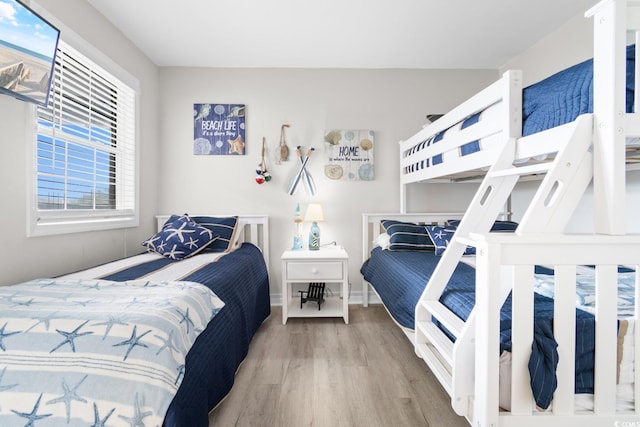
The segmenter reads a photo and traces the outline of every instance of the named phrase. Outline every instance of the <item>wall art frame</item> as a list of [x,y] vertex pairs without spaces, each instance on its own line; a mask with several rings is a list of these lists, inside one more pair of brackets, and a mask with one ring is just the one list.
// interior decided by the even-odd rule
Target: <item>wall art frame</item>
[[375,134],[373,130],[326,130],[324,136],[325,148],[324,152],[325,160],[324,172],[326,177],[332,180],[361,181],[370,181],[374,180],[374,148]]
[[195,155],[245,155],[246,142],[245,127],[245,114],[246,108],[245,104],[226,104],[204,103],[195,103],[193,107],[194,128],[193,151]]

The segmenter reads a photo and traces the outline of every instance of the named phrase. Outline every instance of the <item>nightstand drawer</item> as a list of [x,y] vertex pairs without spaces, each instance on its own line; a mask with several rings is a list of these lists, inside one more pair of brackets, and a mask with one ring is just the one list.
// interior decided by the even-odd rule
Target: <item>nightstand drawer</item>
[[343,262],[312,262],[306,261],[304,262],[286,262],[287,268],[286,276],[288,280],[297,279],[315,279],[313,278],[328,280],[339,280],[343,279]]

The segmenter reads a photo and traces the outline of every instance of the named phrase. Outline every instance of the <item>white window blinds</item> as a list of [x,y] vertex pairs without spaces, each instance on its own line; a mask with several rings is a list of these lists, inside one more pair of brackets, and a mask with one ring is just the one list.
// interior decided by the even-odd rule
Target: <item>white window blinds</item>
[[[48,108],[37,107],[37,132],[35,153],[35,228],[46,229],[56,225],[64,224],[64,232],[132,226],[131,220],[137,221],[135,120],[136,116],[135,91],[61,40],[59,45]],[[73,224],[91,224],[92,226],[73,229]]]

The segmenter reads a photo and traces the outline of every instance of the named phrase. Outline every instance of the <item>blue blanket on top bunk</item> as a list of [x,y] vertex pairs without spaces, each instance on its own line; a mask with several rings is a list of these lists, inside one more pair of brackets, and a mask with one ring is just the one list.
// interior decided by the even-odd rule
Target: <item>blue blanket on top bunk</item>
[[[526,136],[574,121],[579,115],[593,113],[593,58],[565,69],[523,89],[522,122],[522,135]],[[626,109],[628,113],[633,112],[635,77],[635,45],[629,45],[626,51]],[[482,150],[479,141],[473,141],[461,146],[460,154],[464,156]],[[482,121],[482,111],[467,118],[459,124],[462,129]],[[448,128],[435,136],[429,144],[434,144],[443,139]],[[442,155],[435,155],[432,161],[434,165],[443,162]]]
[[[409,329],[414,329],[415,308],[424,288],[441,257],[431,252],[403,252],[385,251],[377,247],[372,250],[371,256],[360,269],[364,279],[371,283],[395,321]],[[532,390],[537,405],[544,409],[548,408],[552,400],[557,384],[555,373],[558,361],[557,344],[553,336],[553,299],[534,293],[534,340],[529,366]],[[576,393],[593,393],[594,380],[593,373],[595,345],[595,316],[581,310],[576,310]],[[475,303],[475,268],[460,262],[439,300],[463,320],[468,317]],[[511,321],[512,317],[511,294],[502,307],[500,321],[500,341],[501,351],[511,351]]]
[[[579,115],[593,112],[593,58],[559,72],[539,82],[527,87],[523,91],[523,124],[522,135],[528,135],[574,121]],[[627,46],[626,79],[626,112],[632,112],[634,100],[634,81],[635,45]]]

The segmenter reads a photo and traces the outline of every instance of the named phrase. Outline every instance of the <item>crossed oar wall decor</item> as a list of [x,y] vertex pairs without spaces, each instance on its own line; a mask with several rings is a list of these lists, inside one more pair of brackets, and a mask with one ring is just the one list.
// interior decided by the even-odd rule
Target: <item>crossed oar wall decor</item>
[[293,195],[297,188],[297,187],[301,180],[304,181],[304,185],[308,193],[313,196],[316,192],[315,183],[310,173],[306,170],[306,166],[311,156],[316,149],[312,147],[306,152],[306,156],[303,157],[302,151],[300,146],[297,146],[296,152],[301,161],[301,165],[299,171],[295,176],[292,182],[288,192],[289,195]]

